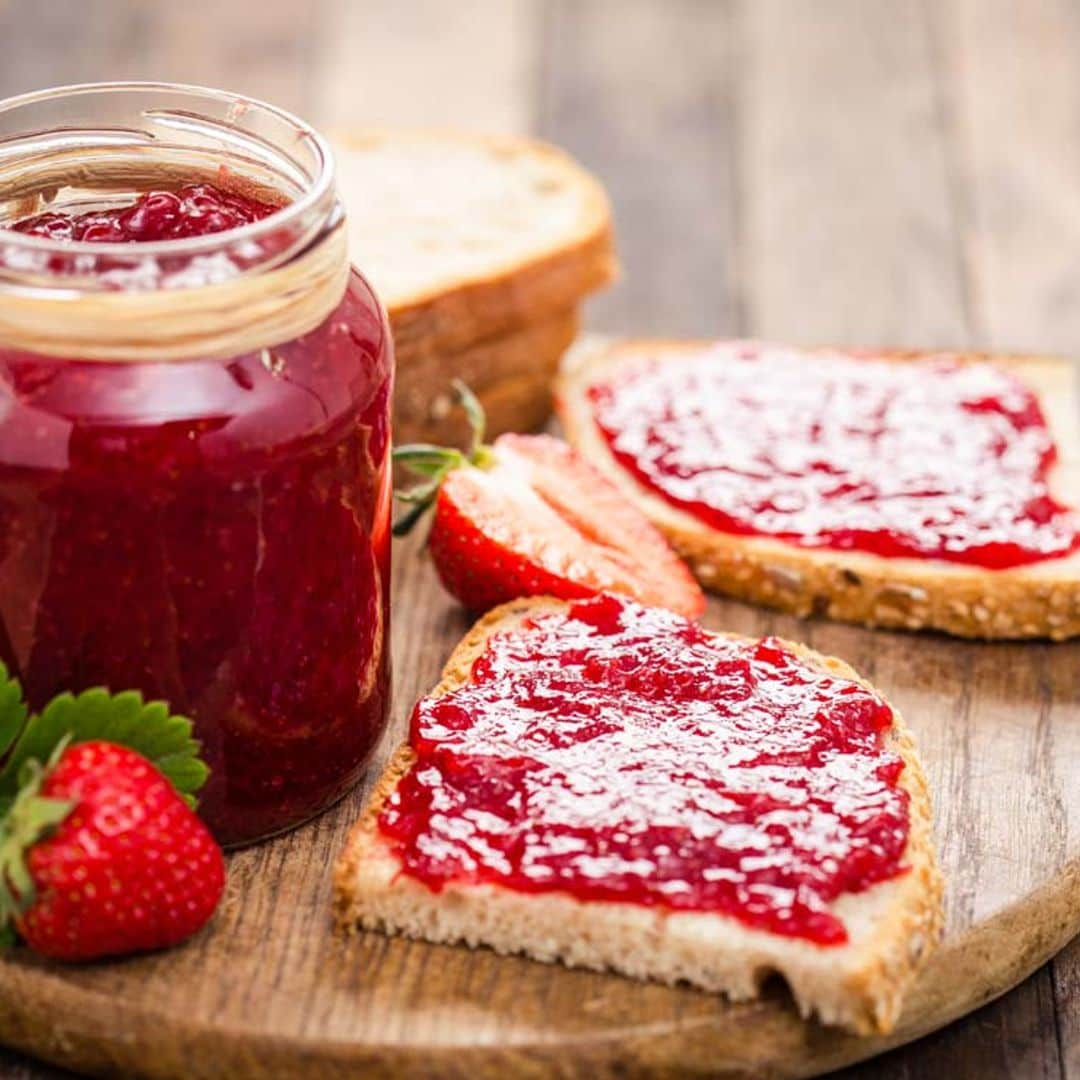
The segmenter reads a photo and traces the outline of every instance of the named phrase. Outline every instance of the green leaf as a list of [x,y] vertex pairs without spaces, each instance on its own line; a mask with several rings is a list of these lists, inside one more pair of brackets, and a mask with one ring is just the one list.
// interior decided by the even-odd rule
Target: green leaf
[[[20,788],[8,812],[0,818],[0,927],[10,931],[13,921],[34,903],[36,889],[25,858],[34,845],[47,836],[70,814],[76,803],[72,801],[41,796],[40,791],[44,774],[42,764],[36,760],[28,760],[19,770]],[[65,738],[57,747],[61,750],[68,744]],[[7,943],[6,936],[0,939],[0,947]]]
[[394,462],[402,465],[409,470],[419,475],[431,477],[441,477],[454,468],[465,464],[465,458],[460,451],[454,448],[445,448],[429,444],[408,444],[393,449],[392,456]]
[[76,695],[65,693],[58,695],[40,712],[27,721],[0,772],[0,815],[9,809],[18,789],[20,770],[27,761],[47,762],[62,739],[69,736],[72,742],[103,740],[126,746],[150,760],[172,783],[190,805],[195,806],[194,794],[203,786],[209,771],[199,759],[199,743],[193,738],[191,721],[186,717],[170,714],[167,704],[160,701],[145,702],[136,690],[113,694],[102,688],[93,688]]
[[8,673],[7,666],[0,662],[0,762],[2,760],[25,725],[28,710],[24,701],[20,683]]

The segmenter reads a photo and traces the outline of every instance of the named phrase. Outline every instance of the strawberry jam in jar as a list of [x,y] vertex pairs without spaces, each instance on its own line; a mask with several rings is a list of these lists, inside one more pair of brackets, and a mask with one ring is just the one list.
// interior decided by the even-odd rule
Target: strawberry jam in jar
[[332,158],[322,137],[298,120],[265,104],[214,91],[156,84],[109,84],[48,91],[0,103],[0,654],[36,709],[60,691],[136,689],[192,717],[212,771],[199,808],[223,844],[239,845],[297,825],[340,798],[359,777],[386,726],[389,692],[390,430],[393,354],[386,316],[368,284],[348,262],[342,209],[334,191]]

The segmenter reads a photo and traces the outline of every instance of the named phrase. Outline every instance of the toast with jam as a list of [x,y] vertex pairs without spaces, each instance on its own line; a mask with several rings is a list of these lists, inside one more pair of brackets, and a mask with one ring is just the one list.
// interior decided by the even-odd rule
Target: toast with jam
[[771,974],[784,978],[802,1015],[863,1034],[890,1030],[907,990],[940,936],[942,884],[932,848],[928,791],[912,741],[898,713],[845,664],[788,642],[712,633],[676,614],[608,594],[572,602],[541,598],[514,601],[486,614],[457,646],[433,692],[415,706],[408,742],[394,754],[372,793],[336,868],[335,897],[340,925],[476,947],[670,983],[683,982],[742,1001],[756,996]]
[[881,627],[939,630],[970,638],[1067,638],[1080,634],[1080,449],[1076,370],[1065,361],[1044,358],[869,350],[805,349],[759,343],[642,341],[598,344],[567,356],[556,389],[556,408],[568,439],[658,525],[707,589],[805,616],[814,614]]

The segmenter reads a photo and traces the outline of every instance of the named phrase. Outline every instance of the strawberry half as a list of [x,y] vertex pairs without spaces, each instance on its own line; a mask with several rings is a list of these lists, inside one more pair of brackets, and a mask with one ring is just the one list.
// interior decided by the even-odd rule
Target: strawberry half
[[23,765],[20,790],[0,824],[0,928],[15,929],[33,951],[55,960],[82,961],[170,947],[189,937],[210,920],[226,884],[223,855],[207,829],[173,785],[148,759],[126,747],[98,740],[68,744],[66,739],[45,768],[35,759]]
[[446,589],[474,612],[523,596],[548,595],[570,599],[611,591],[694,618],[704,611],[705,597],[689,571],[656,528],[621,494],[617,487],[563,441],[544,435],[502,435],[491,446],[483,443],[484,416],[478,401],[462,383],[454,384],[469,417],[474,439],[468,452],[426,445],[403,446],[394,451],[395,461],[428,479],[421,486],[396,495],[415,506],[394,528],[397,535],[407,532],[430,505],[434,504],[434,518],[428,541],[434,564]]

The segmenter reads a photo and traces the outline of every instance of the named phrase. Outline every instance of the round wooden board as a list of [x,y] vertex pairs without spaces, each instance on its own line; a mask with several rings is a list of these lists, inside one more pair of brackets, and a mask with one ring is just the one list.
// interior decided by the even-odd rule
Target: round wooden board
[[[860,1059],[928,1032],[1000,994],[1029,974],[1080,930],[1080,645],[986,645],[797,620],[713,599],[706,625],[749,634],[777,633],[849,660],[898,706],[917,735],[934,796],[937,844],[947,878],[947,937],[910,998],[899,1029],[887,1039],[862,1040],[800,1021],[778,987],[761,1002],[735,1007],[714,996],[456,948],[393,940],[372,933],[344,940],[333,932],[330,916],[330,868],[364,797],[360,789],[334,810],[299,831],[232,857],[227,901],[210,929],[180,950],[127,962],[70,969],[40,964],[21,951],[0,963],[0,1041],[78,1070],[170,1077],[346,1076],[365,1068],[365,1075],[625,1077],[687,1074],[808,1076]],[[468,620],[441,594],[426,558],[411,543],[397,550],[395,628],[398,732],[415,697],[429,688]]]

